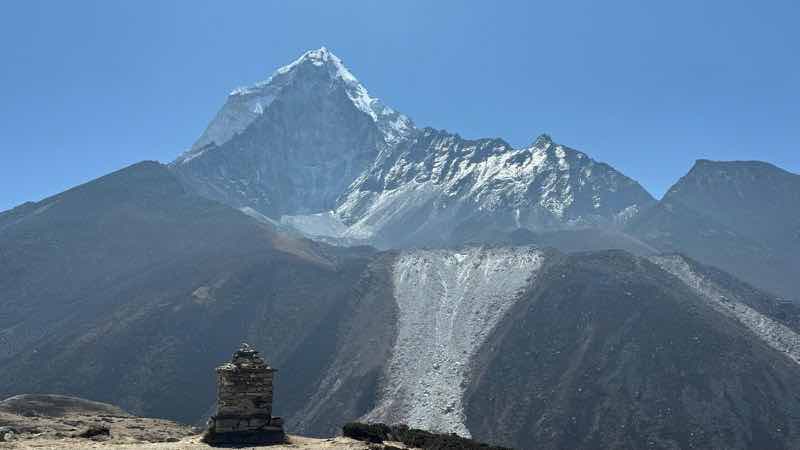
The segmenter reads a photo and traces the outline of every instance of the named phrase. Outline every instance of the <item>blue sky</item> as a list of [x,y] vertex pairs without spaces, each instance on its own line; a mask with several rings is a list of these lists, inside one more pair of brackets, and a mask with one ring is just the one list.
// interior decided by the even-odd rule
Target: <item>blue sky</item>
[[373,94],[413,118],[418,125],[449,129],[467,137],[501,137],[521,147],[543,132],[623,171],[658,196],[689,169],[696,158],[765,160],[797,173],[800,167],[800,2],[792,1],[481,1],[215,1],[5,1],[0,6],[0,210],[48,196],[145,158],[169,162],[197,138],[232,88],[261,80],[308,49],[324,45],[336,53]]

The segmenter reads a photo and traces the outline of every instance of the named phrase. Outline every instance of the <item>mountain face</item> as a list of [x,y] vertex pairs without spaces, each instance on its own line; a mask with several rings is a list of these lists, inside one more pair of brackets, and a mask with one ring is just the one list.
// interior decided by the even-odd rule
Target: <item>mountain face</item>
[[757,290],[727,274],[678,255],[638,257],[619,250],[567,254],[531,246],[465,246],[456,248],[379,252],[366,248],[331,247],[287,235],[237,210],[194,194],[164,165],[143,162],[37,203],[28,204],[2,215],[0,331],[0,396],[28,393],[60,393],[113,402],[134,413],[197,423],[209,411],[214,399],[214,369],[244,339],[259,348],[280,371],[276,380],[275,407],[291,432],[327,436],[352,419],[398,422],[520,448],[796,448],[800,443],[800,399],[791,388],[800,382],[800,308]]
[[520,448],[790,448],[800,442],[800,398],[790,388],[800,374],[800,308],[756,290],[724,273],[675,254],[641,258],[616,250],[565,255],[529,247],[466,247],[452,250],[413,250],[382,255],[356,290],[362,295],[350,320],[341,325],[335,354],[306,408],[290,416],[292,427],[316,434],[332,431],[340,414],[371,420],[402,422]]
[[[29,344],[49,333],[55,332],[61,322],[72,316],[90,315],[112,304],[115,299],[96,295],[104,289],[116,289],[137,277],[158,274],[164,266],[175,267],[186,265],[181,271],[186,272],[199,261],[222,260],[247,251],[271,248],[274,235],[271,230],[224,206],[188,193],[166,167],[154,162],[143,162],[39,202],[26,204],[9,212],[0,226],[0,326],[0,359],[29,350]],[[204,238],[213,231],[215,238],[213,242]]]
[[[787,384],[797,377],[797,322],[790,327],[766,314],[777,302],[762,294],[750,297],[736,289],[735,283],[720,288],[717,278],[700,266],[674,255],[675,265],[692,265],[696,279],[689,283],[653,262],[612,251],[588,254],[573,254],[556,262],[538,276],[537,281],[511,311],[513,318],[495,329],[474,365],[476,372],[467,390],[466,422],[473,435],[495,442],[525,443],[524,448],[789,448],[798,445],[798,398]],[[764,339],[769,332],[754,332],[748,317],[751,313],[780,329],[780,339]],[[774,340],[796,344],[792,350],[776,350]],[[709,292],[728,292],[725,298],[697,291],[698,286]],[[767,398],[776,399],[769,407],[761,403]],[[795,317],[798,308],[788,305]],[[498,420],[507,426],[495,426]]]
[[[4,396],[22,393],[70,393],[101,400],[111,400],[129,410],[192,422],[209,410],[215,382],[210,368],[229,357],[230,351],[244,339],[262,343],[275,363],[296,374],[281,384],[291,391],[320,370],[327,347],[326,321],[337,313],[334,306],[343,300],[363,265],[360,249],[341,249],[335,252],[316,244],[283,236],[239,211],[188,192],[167,167],[146,161],[16,211],[0,232],[0,390]],[[291,400],[285,397],[282,404],[291,408]]]
[[655,201],[633,180],[575,150],[554,143],[545,135],[529,148],[517,149],[498,139],[467,140],[445,131],[415,128],[411,120],[372,97],[335,55],[324,48],[306,53],[295,62],[276,71],[270,79],[247,88],[236,89],[196,143],[170,166],[196,193],[238,208],[245,208],[296,229],[309,236],[342,244],[366,243],[383,247],[404,247],[480,240],[496,231],[566,229],[622,224]]
[[267,80],[250,87],[233,90],[225,104],[196,143],[172,164],[172,168],[187,184],[206,197],[237,207],[249,207],[269,217],[322,211],[333,208],[336,199],[346,187],[370,165],[380,151],[413,131],[413,125],[409,119],[372,98],[335,55],[324,48],[308,52],[291,64],[279,69]]
[[690,171],[673,186],[655,207],[636,218],[629,226],[628,231],[642,240],[665,251],[680,251],[704,262],[724,269],[747,281],[791,299],[800,299],[800,281],[797,276],[800,259],[800,177],[763,162],[718,162],[699,160]]

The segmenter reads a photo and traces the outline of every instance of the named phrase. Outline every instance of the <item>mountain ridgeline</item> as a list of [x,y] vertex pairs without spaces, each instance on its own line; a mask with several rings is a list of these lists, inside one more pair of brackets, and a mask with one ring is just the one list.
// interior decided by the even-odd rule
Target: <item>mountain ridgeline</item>
[[234,90],[197,142],[169,166],[183,183],[198,194],[244,211],[263,222],[279,225],[289,231],[336,245],[371,245],[382,249],[491,243],[552,245],[567,251],[620,248],[644,255],[678,251],[729,271],[762,288],[793,300],[800,298],[800,277],[792,276],[800,254],[800,176],[762,162],[715,162],[702,160],[658,202],[635,181],[609,166],[542,135],[526,148],[514,148],[500,138],[470,140],[442,130],[416,127],[410,119],[372,96],[335,55],[323,48],[308,52],[261,83]]
[[46,393],[73,395],[116,404],[135,414],[197,423],[207,416],[214,401],[213,367],[244,339],[261,350],[277,372],[274,411],[285,418],[288,432],[326,436],[352,421],[396,423],[522,449],[800,448],[800,303],[800,207],[800,177],[763,162],[700,162],[659,201],[622,173],[544,135],[520,149],[500,139],[466,139],[449,132],[421,127],[369,94],[337,56],[324,48],[308,52],[261,83],[233,91],[198,141],[172,163],[141,162],[41,201],[26,203],[0,215],[0,396]]
[[[174,171],[199,193],[239,208],[249,208],[266,217],[291,224],[310,235],[391,247],[460,243],[486,231],[512,231],[517,228],[554,229],[625,223],[635,213],[656,201],[634,181],[605,164],[595,162],[585,154],[555,143],[544,135],[528,148],[515,149],[501,139],[466,140],[455,134],[429,128],[417,129],[411,120],[372,97],[336,56],[324,48],[307,53],[291,64],[276,71],[271,78],[254,86],[235,90],[197,143],[171,165]],[[453,235],[430,236],[444,226],[455,230]],[[319,227],[321,221],[336,222],[335,226]]]

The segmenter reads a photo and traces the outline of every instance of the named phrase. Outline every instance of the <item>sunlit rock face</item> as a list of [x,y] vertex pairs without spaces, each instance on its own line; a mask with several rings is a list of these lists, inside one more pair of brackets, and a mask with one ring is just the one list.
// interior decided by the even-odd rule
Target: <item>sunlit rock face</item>
[[492,233],[512,231],[516,229],[547,230],[570,229],[599,226],[614,227],[624,223],[655,201],[639,184],[605,164],[596,162],[583,153],[555,143],[546,135],[540,136],[529,148],[515,149],[501,139],[468,140],[443,131],[426,129],[380,156],[367,172],[355,182],[339,201],[334,214],[349,227],[343,234],[346,238],[371,240],[381,246],[434,245],[488,241]]

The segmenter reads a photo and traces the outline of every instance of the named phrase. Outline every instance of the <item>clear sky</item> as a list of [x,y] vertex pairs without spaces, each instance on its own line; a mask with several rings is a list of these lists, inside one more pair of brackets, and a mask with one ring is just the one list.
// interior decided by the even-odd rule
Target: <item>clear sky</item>
[[142,0],[114,1],[2,1],[0,11],[0,210],[48,196],[145,158],[169,162],[197,138],[232,88],[261,80],[308,49],[326,46],[339,56],[372,94],[411,117],[418,125],[449,129],[467,137],[501,137],[516,145],[526,145],[542,132],[550,133],[556,141],[581,150],[635,178],[658,197],[698,159],[762,159],[800,173],[800,2],[793,0],[548,1],[254,1]]

